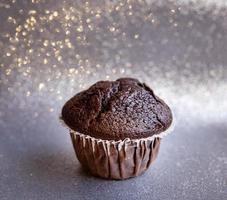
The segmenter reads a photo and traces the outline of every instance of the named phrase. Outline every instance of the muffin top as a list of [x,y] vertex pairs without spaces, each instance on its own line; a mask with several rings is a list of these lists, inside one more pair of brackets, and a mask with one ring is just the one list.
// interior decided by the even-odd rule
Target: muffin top
[[105,140],[122,140],[126,138],[135,139],[145,138],[163,132],[171,125],[172,119],[172,114],[170,109],[166,103],[155,95],[152,89],[151,89],[144,83],[140,83],[137,79],[129,78],[121,78],[115,81],[100,81],[91,86],[90,88],[77,94],[64,104],[62,111],[62,118],[67,125],[72,129],[81,133]]

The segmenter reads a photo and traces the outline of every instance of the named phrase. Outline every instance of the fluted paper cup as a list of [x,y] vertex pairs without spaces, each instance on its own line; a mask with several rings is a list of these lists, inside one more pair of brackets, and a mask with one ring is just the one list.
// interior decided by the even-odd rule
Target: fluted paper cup
[[125,179],[137,176],[145,172],[154,161],[158,155],[161,139],[166,135],[173,130],[173,125],[166,131],[156,135],[150,137],[139,139],[131,139],[127,138],[123,140],[113,141],[115,140],[108,140],[98,139],[75,131],[70,128],[62,121],[64,126],[66,126],[69,130],[74,149],[77,157],[80,162],[84,168],[88,169],[93,175],[109,179]]

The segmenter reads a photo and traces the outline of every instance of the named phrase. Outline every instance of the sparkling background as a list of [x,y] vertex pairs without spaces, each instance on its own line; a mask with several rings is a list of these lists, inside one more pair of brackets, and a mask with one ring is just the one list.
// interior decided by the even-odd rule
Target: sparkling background
[[[119,198],[144,199],[210,199],[225,199],[227,195],[226,189],[227,171],[227,48],[227,6],[225,1],[189,1],[145,1],[139,0],[105,1],[7,0],[0,0],[0,11],[0,134],[0,199],[12,199],[16,193],[19,199],[57,199],[77,197],[77,199],[102,198],[97,194],[93,195],[96,190],[102,192],[104,198],[113,198],[115,194]],[[159,158],[153,168],[143,176],[120,183],[98,180],[82,173],[74,155],[69,137],[58,121],[58,116],[65,101],[79,91],[101,79],[113,80],[125,76],[132,76],[149,84],[156,93],[168,102],[174,111],[176,124],[175,131],[163,143]]]

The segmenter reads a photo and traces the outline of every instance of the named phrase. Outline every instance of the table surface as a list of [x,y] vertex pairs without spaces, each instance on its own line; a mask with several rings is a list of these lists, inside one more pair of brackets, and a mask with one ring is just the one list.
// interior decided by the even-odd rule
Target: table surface
[[[75,1],[35,1],[31,3],[23,0],[9,3],[5,1],[0,1],[0,19],[1,23],[0,36],[0,84],[0,199],[118,199],[163,199],[227,199],[227,68],[227,8],[214,8],[198,7],[194,4],[182,5],[169,3],[159,4],[149,4],[133,0],[130,5],[113,1],[99,5],[90,2],[86,12],[85,4]],[[114,79],[121,76],[133,76],[151,85],[155,92],[169,103],[174,113],[175,129],[162,140],[159,156],[153,165],[142,176],[122,181],[112,181],[93,177],[82,169],[74,153],[69,135],[58,119],[62,106],[67,99],[96,81],[102,79]],[[91,10],[100,7],[101,11],[92,16]],[[77,17],[82,20],[83,30],[78,23]],[[85,23],[90,23],[87,18],[91,18],[90,28]],[[108,11],[114,5],[115,11]],[[87,41],[81,41],[84,36]]]

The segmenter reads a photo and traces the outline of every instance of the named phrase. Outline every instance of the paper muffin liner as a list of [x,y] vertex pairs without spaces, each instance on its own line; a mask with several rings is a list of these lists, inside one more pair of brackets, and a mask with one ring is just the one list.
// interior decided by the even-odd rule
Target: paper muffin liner
[[154,135],[150,137],[139,139],[131,139],[127,138],[123,140],[113,141],[115,140],[108,140],[98,139],[75,131],[70,128],[61,120],[65,126],[69,129],[74,149],[78,159],[84,168],[88,169],[93,175],[109,179],[125,179],[137,176],[146,171],[156,158],[159,150],[161,139],[173,130],[173,125],[166,131],[159,134]]

